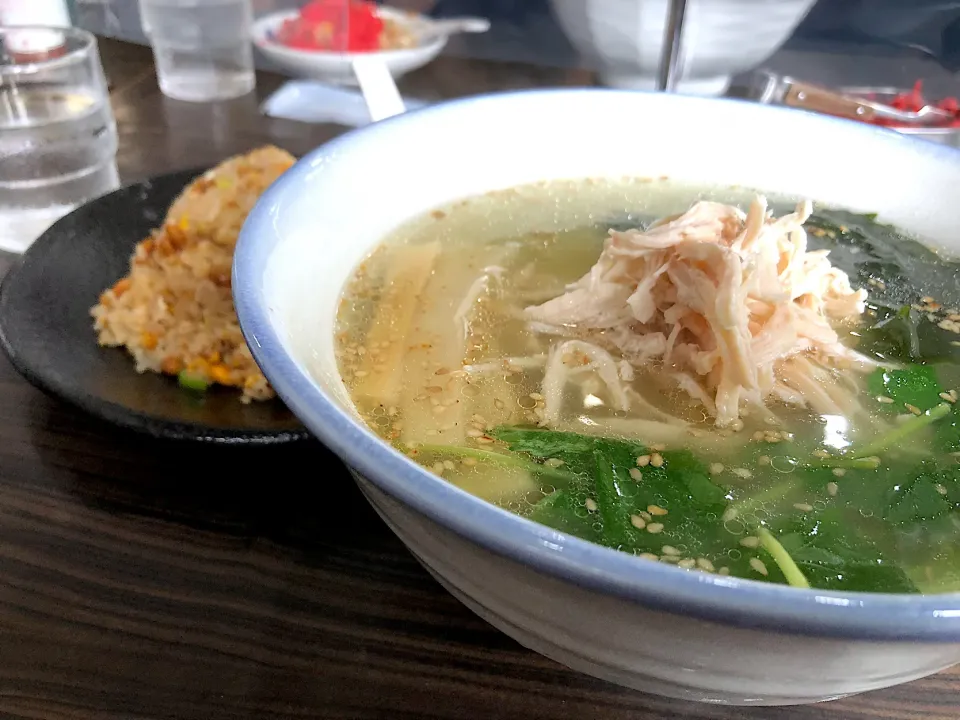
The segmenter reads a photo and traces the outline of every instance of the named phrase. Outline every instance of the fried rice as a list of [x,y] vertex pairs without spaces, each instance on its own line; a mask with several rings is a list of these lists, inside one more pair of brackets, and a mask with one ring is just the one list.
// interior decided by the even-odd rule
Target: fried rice
[[289,153],[269,145],[225,161],[188,185],[171,206],[162,226],[137,245],[131,259],[129,274],[105,291],[91,311],[100,346],[124,346],[133,358],[138,372],[150,371],[178,376],[182,385],[201,390],[214,383],[242,389],[241,401],[272,399],[274,393],[253,359],[241,333],[231,294],[231,273],[234,248],[244,220],[264,190],[296,162]]

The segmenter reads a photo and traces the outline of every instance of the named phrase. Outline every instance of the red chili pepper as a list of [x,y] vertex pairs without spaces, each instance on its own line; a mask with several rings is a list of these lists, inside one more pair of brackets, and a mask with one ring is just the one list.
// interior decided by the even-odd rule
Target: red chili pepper
[[314,0],[301,8],[297,18],[285,21],[277,33],[277,40],[282,44],[292,48],[306,50],[363,52],[374,51],[380,49],[380,39],[383,29],[383,22],[377,13],[376,4],[362,0]]
[[[922,92],[922,80],[918,80],[910,91],[898,94],[887,103],[896,109],[913,112],[919,112],[927,103]],[[960,101],[953,97],[948,97],[939,101],[935,106],[952,114],[955,118],[940,125],[944,127],[960,127]],[[874,118],[870,122],[877,125],[889,127],[904,126],[900,122],[883,118]],[[875,100],[872,95],[867,99]]]

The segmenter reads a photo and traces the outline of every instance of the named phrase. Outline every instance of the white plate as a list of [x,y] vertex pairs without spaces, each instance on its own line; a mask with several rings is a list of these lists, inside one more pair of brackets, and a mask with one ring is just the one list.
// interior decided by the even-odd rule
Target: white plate
[[[356,86],[357,82],[354,76],[352,66],[353,59],[359,55],[376,55],[385,63],[392,76],[396,79],[431,62],[444,48],[448,40],[447,36],[439,36],[413,48],[366,53],[347,53],[299,50],[286,47],[272,39],[285,20],[295,19],[298,15],[298,10],[273,13],[259,18],[253,24],[253,43],[265,56],[279,67],[295,76],[315,79],[330,83]],[[413,33],[417,33],[416,27],[422,16],[382,7],[378,11],[380,16],[407,26]]]

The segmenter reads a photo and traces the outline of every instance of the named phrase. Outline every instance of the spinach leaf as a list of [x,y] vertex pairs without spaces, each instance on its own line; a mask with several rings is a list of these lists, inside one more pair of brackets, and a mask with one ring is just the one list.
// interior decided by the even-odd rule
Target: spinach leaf
[[[549,494],[529,511],[529,517],[566,533],[628,552],[666,556],[665,546],[676,547],[685,562],[704,561],[703,567],[722,568],[736,576],[790,584],[838,590],[911,593],[936,588],[960,589],[960,466],[927,456],[918,461],[915,454],[885,460],[882,468],[847,465],[838,476],[832,467],[798,463],[776,483],[752,487],[754,492],[720,486],[701,460],[688,451],[662,451],[655,465],[637,466],[637,458],[651,453],[642,443],[533,428],[501,427],[491,433],[531,463],[556,457],[573,479],[569,485]],[[913,366],[881,382],[883,392],[917,402],[930,401],[935,379],[926,366]],[[734,516],[744,527],[743,533],[732,532],[725,522]],[[959,549],[954,553],[930,552],[938,543]],[[751,544],[740,545],[744,538],[752,538]]]
[[554,458],[564,459],[573,455],[591,454],[599,441],[622,446],[636,447],[645,452],[645,448],[641,444],[628,443],[612,440],[607,440],[571,432],[554,431],[536,427],[514,426],[499,426],[492,432],[493,436],[506,444],[515,452],[523,452],[541,459]]
[[564,533],[596,543],[600,543],[601,538],[596,523],[575,493],[568,490],[556,490],[543,498],[535,505],[528,515],[530,519]]
[[[686,450],[661,452],[659,466],[648,464],[638,468],[637,459],[650,453],[646,445],[629,441],[522,427],[500,427],[491,432],[493,436],[506,443],[511,450],[525,453],[536,459],[554,458],[563,460],[565,469],[578,473],[576,490],[555,492],[536,505],[529,516],[559,530],[577,534],[577,504],[570,499],[577,493],[581,507],[586,497],[596,502],[595,525],[581,537],[629,552],[661,555],[664,546],[676,547],[685,558],[710,561],[716,569],[723,567],[736,576],[764,579],[749,562],[754,557],[763,561],[769,581],[784,583],[785,578],[772,557],[764,548],[745,549],[738,544],[741,537],[726,530],[722,518],[729,505],[728,490],[712,481],[706,465]],[[639,528],[634,523],[637,517],[644,519]]]
[[631,518],[636,509],[635,502],[636,493],[628,487],[633,483],[629,476],[623,477],[622,466],[618,465],[616,459],[605,454],[602,449],[596,448],[593,453],[596,471],[595,478],[596,501],[602,525],[602,539],[605,545],[615,548],[633,549],[637,546],[636,530],[631,523]]
[[868,388],[873,395],[890,397],[895,403],[886,406],[892,411],[902,415],[906,404],[913,406],[923,411],[930,409],[944,401],[940,396],[943,390],[933,366],[915,364],[899,369],[878,368],[868,377]]
[[954,592],[960,591],[960,544],[957,540],[958,532],[955,516],[945,516],[935,520],[927,522],[902,535],[898,548],[906,574],[922,593]]
[[946,516],[960,507],[960,470],[955,466],[947,466],[936,460],[930,458],[923,461],[919,467],[898,469],[894,476],[902,479],[892,481],[886,495],[886,505],[882,515],[885,520],[909,532],[929,522]]
[[955,452],[960,451],[960,408],[954,405],[954,409],[951,415],[937,425],[936,432],[936,447],[941,450],[947,452]]
[[863,534],[851,530],[857,526],[856,522],[844,516],[844,511],[837,508],[828,508],[818,513],[806,513],[795,516],[781,529],[778,538],[781,544],[814,587],[837,590],[912,593],[918,590],[901,569],[888,559],[880,549]]
[[873,325],[857,333],[857,351],[883,359],[906,361],[921,359],[920,343],[918,326],[923,320],[919,312],[906,305],[894,312],[873,304],[870,309],[881,318]]

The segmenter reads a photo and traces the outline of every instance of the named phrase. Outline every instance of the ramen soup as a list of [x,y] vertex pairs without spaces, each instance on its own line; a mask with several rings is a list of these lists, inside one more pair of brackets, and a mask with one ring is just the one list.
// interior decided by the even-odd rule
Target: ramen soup
[[360,415],[378,435],[443,479],[503,508],[572,536],[690,571],[831,590],[917,593],[960,590],[960,296],[957,265],[869,215],[859,215],[732,190],[679,186],[666,181],[620,180],[543,183],[461,201],[409,223],[380,245],[356,270],[344,293],[338,319],[337,352],[341,374]]

